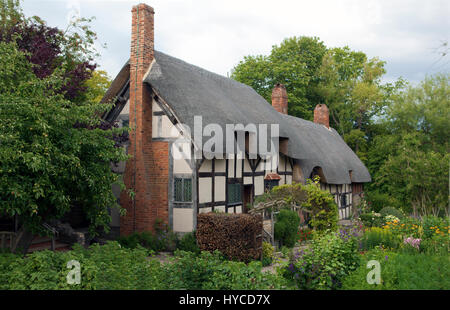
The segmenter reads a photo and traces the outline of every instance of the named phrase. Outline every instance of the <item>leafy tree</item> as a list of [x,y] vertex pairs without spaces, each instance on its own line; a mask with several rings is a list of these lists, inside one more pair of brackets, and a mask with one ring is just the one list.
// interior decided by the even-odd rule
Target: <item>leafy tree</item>
[[407,211],[417,214],[448,214],[448,208],[449,152],[449,144],[450,135],[448,131],[450,115],[450,93],[449,82],[450,76],[446,74],[438,74],[427,78],[417,87],[410,87],[396,95],[387,111],[388,117],[382,122],[386,130],[385,134],[377,137],[374,141],[370,154],[371,162],[369,169],[373,170],[375,182],[371,187],[376,187],[379,192],[388,194],[397,200],[397,204]]
[[97,70],[92,73],[91,79],[86,80],[85,84],[86,88],[85,96],[86,100],[96,102],[100,102],[106,92],[109,88],[111,84],[111,79],[108,75],[106,71],[101,70]]
[[23,14],[20,7],[20,1],[12,0],[0,0],[0,25],[0,41],[10,42],[15,41],[20,50],[26,52],[27,59],[34,64],[33,70],[37,77],[42,78],[48,77],[57,68],[64,67],[64,84],[60,89],[66,98],[76,102],[86,100],[83,96],[87,89],[85,82],[90,79],[97,65],[93,63],[94,57],[98,55],[93,44],[96,39],[96,33],[92,31],[89,24],[93,18],[83,18],[71,21],[66,30],[47,26],[43,20],[36,16],[27,19]]
[[294,37],[286,39],[278,46],[273,46],[270,56],[257,55],[259,56],[246,56],[232,71],[231,77],[236,80],[252,87],[263,97],[269,102],[271,102],[271,93],[275,84],[280,83],[284,84],[288,93],[289,102],[288,113],[292,115],[306,119],[312,120],[314,107],[318,101],[317,94],[314,89],[318,82],[316,71],[320,68],[322,62],[322,58],[326,51],[325,45],[318,38],[304,37]]
[[[107,231],[110,220],[108,207],[119,207],[111,189],[113,183],[123,184],[118,177],[111,169],[111,162],[118,162],[127,159],[124,149],[116,146],[112,136],[122,134],[124,129],[112,128],[108,130],[97,128],[101,123],[100,115],[112,105],[92,102],[85,102],[75,105],[61,94],[61,90],[65,85],[64,70],[57,68],[49,76],[41,78],[37,77],[27,55],[20,51],[18,44],[0,42],[0,119],[0,214],[8,216],[19,216],[24,231],[35,233],[41,231],[41,224],[50,220],[60,218],[75,204],[81,205],[91,225],[90,230],[95,234],[96,227],[104,227]],[[87,126],[74,126],[78,123]]]

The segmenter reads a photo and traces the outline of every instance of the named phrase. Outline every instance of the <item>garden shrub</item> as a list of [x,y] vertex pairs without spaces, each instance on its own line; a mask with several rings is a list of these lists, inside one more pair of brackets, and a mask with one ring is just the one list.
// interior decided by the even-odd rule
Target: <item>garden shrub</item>
[[[387,251],[377,248],[366,253],[362,258],[360,267],[344,279],[342,289],[359,290],[383,290],[387,289],[402,290],[426,290],[430,289],[437,290],[450,290],[450,265],[448,262],[448,255],[432,255],[421,253],[410,254]],[[381,269],[381,284],[367,284],[367,275],[370,270],[367,267],[367,262],[371,260],[376,260],[380,263]]]
[[379,213],[384,207],[388,206],[399,207],[399,202],[391,195],[377,191],[366,190],[365,193],[366,197],[364,198],[367,200],[368,204],[372,211]]
[[300,222],[300,218],[297,212],[290,210],[286,209],[282,209],[276,217],[274,228],[274,233],[275,239],[280,241],[282,245],[292,248],[295,244],[297,238],[297,234]]
[[312,237],[312,230],[308,228],[301,228],[298,230],[297,237],[298,241],[300,242],[304,242],[310,240]]
[[339,287],[345,276],[358,267],[359,263],[358,246],[356,236],[342,231],[340,233],[332,232],[320,235],[315,239],[313,239],[309,248],[302,250],[293,256],[288,267],[283,272],[284,276],[291,281],[300,289],[334,289]]
[[388,215],[394,216],[400,220],[402,220],[405,216],[402,211],[396,208],[390,207],[384,207],[384,208],[380,210],[381,217],[385,218],[386,216],[390,216]]
[[443,235],[441,236],[447,235],[448,237],[449,231],[449,222],[448,218],[446,219],[438,217],[431,215],[427,215],[429,216],[423,216],[421,219],[423,229],[424,237],[425,238],[430,238],[434,236],[435,235]]
[[312,181],[308,180],[306,185],[302,185],[307,194],[307,201],[303,205],[306,209],[310,211],[310,217],[309,226],[313,229],[320,231],[332,230],[333,231],[337,229],[337,224],[339,219],[338,208],[332,195],[327,191],[320,188],[319,178],[316,178]]
[[198,248],[195,232],[191,232],[184,234],[179,241],[177,247],[177,249],[184,251],[196,253],[198,254],[200,251],[199,246]]
[[[158,261],[148,259],[149,251],[139,246],[135,249],[122,248],[117,242],[109,242],[105,245],[94,244],[87,250],[75,243],[74,250],[66,252],[50,251],[38,251],[24,257],[0,255],[0,268],[2,272],[0,278],[0,289],[14,289],[27,290],[34,289],[38,290],[59,289],[164,289],[162,270]],[[80,263],[81,279],[80,284],[71,285],[66,282],[69,271],[66,264],[71,260],[76,260]]]
[[197,216],[197,244],[202,251],[208,251],[212,252],[218,250],[229,259],[247,262],[260,259],[262,254],[262,234],[263,220],[261,215],[247,214],[208,213],[204,213]]
[[361,248],[364,250],[370,250],[378,246],[382,246],[385,248],[397,249],[401,241],[399,236],[395,235],[391,230],[376,227],[372,227],[367,229],[361,239]]
[[274,255],[274,248],[269,242],[265,242],[265,240],[262,244],[262,265],[265,266],[271,265],[273,261]]
[[156,252],[164,251],[167,247],[164,241],[161,237],[159,238],[151,232],[146,231],[141,233],[137,232],[133,233],[127,236],[120,236],[117,240],[121,246],[131,249],[134,249],[140,246]]
[[176,251],[175,256],[170,263],[164,265],[165,282],[166,287],[172,289],[202,290],[211,289],[235,290],[254,289],[281,289],[286,285],[286,281],[280,276],[274,275],[269,272],[263,273],[261,270],[262,267],[261,262],[257,261],[250,262],[247,266],[244,262],[227,261],[219,251],[210,252],[204,251],[198,256],[190,252]]
[[272,188],[272,190],[263,194],[255,199],[255,204],[273,201],[284,201],[285,203],[284,207],[289,208],[293,205],[301,206],[308,215],[308,225],[313,229],[322,231],[329,230],[336,230],[338,221],[338,209],[333,197],[327,190],[321,190],[320,186],[319,179],[315,177],[314,181],[308,179],[306,186],[300,183],[290,184],[285,184]]
[[377,213],[373,211],[369,213],[367,213],[361,214],[360,217],[361,222],[367,227],[380,227],[384,225],[385,224],[385,220],[384,219],[381,215],[380,213]]

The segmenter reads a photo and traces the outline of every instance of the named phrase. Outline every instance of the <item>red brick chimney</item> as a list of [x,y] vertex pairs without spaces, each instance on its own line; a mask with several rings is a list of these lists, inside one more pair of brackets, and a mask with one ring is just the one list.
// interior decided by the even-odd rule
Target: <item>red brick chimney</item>
[[132,29],[131,38],[130,71],[129,123],[130,129],[128,153],[133,157],[127,162],[124,177],[124,182],[127,188],[134,190],[134,199],[131,199],[125,191],[121,193],[121,204],[127,211],[125,216],[121,217],[120,234],[127,235],[135,231],[152,231],[155,218],[160,218],[167,222],[168,218],[168,185],[168,142],[152,142],[152,94],[148,87],[144,85],[143,79],[149,68],[154,58],[154,9],[146,4],[138,4],[132,8]]
[[326,126],[328,129],[329,127],[329,111],[326,105],[324,104],[317,104],[314,110],[314,123],[320,124]]
[[272,106],[279,112],[284,114],[288,114],[288,99],[286,89],[284,85],[282,84],[276,84],[274,88],[273,87],[272,95],[271,100],[272,98]]

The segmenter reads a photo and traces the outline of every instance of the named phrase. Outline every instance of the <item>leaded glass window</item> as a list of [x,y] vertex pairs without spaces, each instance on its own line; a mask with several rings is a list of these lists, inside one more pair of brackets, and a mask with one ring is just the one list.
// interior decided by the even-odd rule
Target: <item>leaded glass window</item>
[[241,184],[239,183],[229,183],[228,186],[228,204],[234,204],[241,203],[242,201],[242,197]]
[[174,201],[179,202],[191,202],[192,198],[192,182],[191,178],[175,178],[174,181]]

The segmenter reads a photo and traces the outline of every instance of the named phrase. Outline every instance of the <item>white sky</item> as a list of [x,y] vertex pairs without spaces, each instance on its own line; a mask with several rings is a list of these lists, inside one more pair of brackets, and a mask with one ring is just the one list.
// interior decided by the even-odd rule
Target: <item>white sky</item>
[[49,26],[66,27],[70,16],[77,10],[84,17],[96,16],[92,29],[97,32],[100,43],[107,43],[107,49],[100,49],[101,55],[97,62],[114,78],[130,55],[131,9],[133,5],[143,1],[155,9],[155,48],[170,55],[206,69],[226,76],[245,55],[269,54],[272,45],[278,44],[285,38],[295,36],[317,36],[329,47],[341,47],[347,45],[352,49],[365,52],[369,57],[377,57],[387,62],[385,81],[393,81],[401,76],[412,82],[418,82],[428,74],[450,71],[450,55],[443,58],[438,55],[439,48],[444,41],[450,41],[450,0],[311,0],[307,1],[281,0],[136,0],[24,0],[22,6],[26,16],[36,15],[47,21]]

